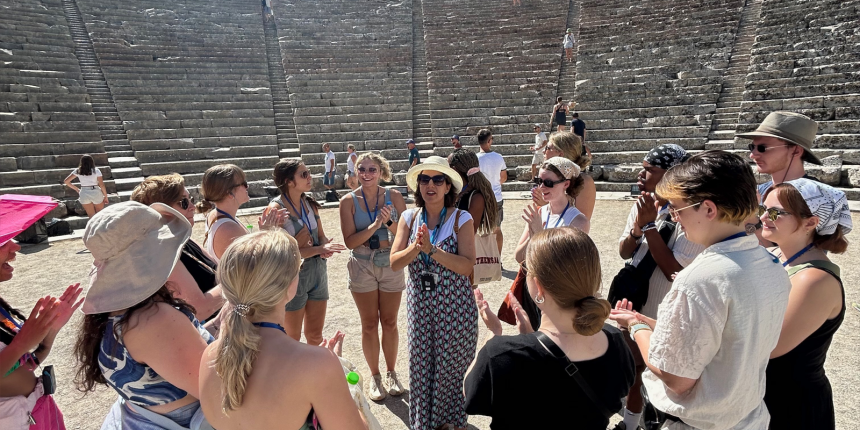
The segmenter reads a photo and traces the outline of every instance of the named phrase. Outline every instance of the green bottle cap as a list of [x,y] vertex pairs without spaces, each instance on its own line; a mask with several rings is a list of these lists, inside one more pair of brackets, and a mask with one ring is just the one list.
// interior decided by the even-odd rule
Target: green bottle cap
[[358,373],[352,371],[347,374],[346,378],[349,384],[352,385],[356,385],[359,381],[360,377]]
[[253,225],[250,224],[246,226],[248,230],[253,230]]

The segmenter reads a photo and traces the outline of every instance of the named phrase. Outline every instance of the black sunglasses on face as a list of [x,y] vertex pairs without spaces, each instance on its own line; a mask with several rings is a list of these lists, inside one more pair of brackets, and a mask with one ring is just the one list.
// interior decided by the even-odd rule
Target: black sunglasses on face
[[192,206],[194,202],[194,198],[191,196],[181,199],[179,202],[180,207],[184,210],[188,209],[191,204]]
[[562,179],[557,181],[554,181],[547,179],[534,178],[532,181],[536,186],[544,185],[547,188],[553,188],[554,186],[555,185],[566,181],[566,179]]
[[371,167],[367,168],[363,167],[359,167],[358,170],[359,173],[365,173],[376,174],[378,171],[379,170],[375,167]]
[[785,145],[767,146],[763,144],[749,144],[748,147],[749,151],[752,152],[756,150],[761,153],[765,153],[767,150],[775,148],[785,147],[792,146],[790,145]]
[[766,213],[768,218],[772,222],[776,222],[779,217],[783,215],[790,215],[792,214],[779,208],[773,207],[768,208],[761,205],[759,207],[759,218]]
[[238,188],[236,187],[242,186],[246,188],[246,189],[248,188],[248,184],[247,181],[243,181],[243,182],[234,185],[233,188]]
[[431,180],[433,181],[434,185],[438,186],[442,186],[446,181],[445,175],[438,175],[431,177],[427,175],[419,174],[417,179],[420,185],[428,185]]

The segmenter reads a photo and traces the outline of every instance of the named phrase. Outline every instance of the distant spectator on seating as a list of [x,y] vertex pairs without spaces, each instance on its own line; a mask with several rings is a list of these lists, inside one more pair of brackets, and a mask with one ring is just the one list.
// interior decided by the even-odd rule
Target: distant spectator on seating
[[513,0],[513,6],[521,6],[521,0]]
[[656,189],[658,195],[669,202],[669,211],[674,221],[680,223],[689,240],[706,248],[693,262],[678,273],[669,292],[660,304],[656,321],[632,310],[635,304],[625,299],[617,302],[610,318],[628,328],[648,368],[642,378],[651,403],[660,411],[668,414],[663,429],[765,429],[770,418],[765,402],[765,372],[769,358],[779,338],[791,286],[787,275],[777,259],[758,244],[758,239],[745,233],[744,222],[756,210],[755,179],[746,161],[739,156],[722,151],[706,151],[667,171]]
[[[82,291],[78,283],[68,287],[60,297],[48,296],[38,299],[28,317],[0,297],[0,377],[0,427],[4,430],[65,430],[63,416],[52,395],[46,393],[38,366],[47,359],[59,332],[67,323],[81,303],[78,297]],[[0,284],[12,279],[14,270],[12,264],[21,248],[11,237],[7,236],[0,244]],[[38,213],[26,215],[13,211],[4,214],[0,221],[0,225],[23,225],[27,227],[38,220]],[[30,416],[37,422],[31,427]],[[16,218],[14,223],[6,218]],[[14,295],[15,291],[6,291]]]
[[325,169],[323,184],[327,190],[334,190],[335,186],[336,166],[336,162],[335,153],[332,151],[329,143],[324,143],[322,147],[323,152],[326,154],[324,163]]
[[553,108],[550,120],[551,124],[550,127],[550,131],[552,131],[552,125],[553,123],[557,125],[557,131],[565,131],[567,122],[566,115],[569,109],[567,104],[563,103],[563,100],[561,96],[557,97],[557,103],[553,107]]
[[156,423],[166,420],[182,428],[188,428],[195,417],[200,418],[198,372],[204,350],[214,339],[194,316],[194,309],[182,300],[175,298],[166,283],[178,260],[184,244],[191,236],[192,228],[185,216],[165,204],[157,203],[148,206],[132,201],[113,205],[95,216],[87,225],[83,240],[94,259],[90,283],[83,306],[84,315],[74,352],[78,360],[76,383],[80,391],[89,392],[102,385],[112,388],[121,396],[106,417],[103,428],[142,429],[174,428]]
[[481,129],[478,133],[477,137],[480,148],[480,152],[477,155],[481,172],[491,184],[498,207],[498,224],[494,230],[497,240],[500,253],[503,247],[503,237],[501,227],[501,223],[504,218],[504,203],[502,193],[502,183],[506,182],[508,177],[506,164],[502,155],[492,150],[493,138],[492,132],[488,129]]
[[[536,301],[543,315],[538,330],[534,331],[513,298],[514,308],[518,315],[519,335],[502,336],[502,323],[490,309],[480,290],[474,290],[479,313],[490,332],[490,338],[480,350],[474,365],[465,380],[466,411],[470,414],[491,416],[491,429],[564,429],[605,430],[609,422],[609,411],[618,410],[633,381],[633,360],[621,331],[605,322],[611,308],[606,300],[598,298],[601,285],[601,268],[597,246],[584,232],[570,227],[538,231],[529,246],[526,259],[529,267],[524,295]],[[575,366],[576,376],[569,368]]]
[[[750,157],[756,165],[758,173],[770,175],[771,180],[757,186],[757,192],[760,203],[768,190],[775,185],[788,181],[801,178],[816,180],[805,173],[804,162],[821,165],[821,161],[812,151],[812,147],[818,128],[818,124],[808,117],[801,114],[790,112],[771,112],[755,131],[736,135],[736,137],[752,139],[752,143],[748,145]],[[754,230],[761,240],[761,221],[754,216],[747,221],[748,230]],[[773,244],[762,240],[762,245],[769,246]]]
[[354,190],[359,186],[355,171],[356,161],[358,157],[355,150],[355,146],[352,144],[348,144],[347,147],[347,154],[348,152],[347,161],[346,184],[348,188]]
[[287,334],[299,341],[303,332],[309,345],[319,345],[323,340],[322,333],[325,320],[327,303],[329,296],[327,266],[326,259],[346,249],[342,244],[333,243],[333,239],[327,237],[319,216],[320,205],[307,194],[311,191],[313,184],[310,172],[300,158],[284,158],[274,166],[273,179],[281,194],[269,203],[269,209],[285,209],[290,213],[280,226],[297,240],[303,261],[299,275],[299,285],[294,297],[286,306],[286,316],[285,325]]
[[333,343],[332,350],[299,343],[287,336],[282,325],[285,306],[296,293],[301,260],[296,241],[281,231],[253,233],[236,241],[225,254],[220,274],[229,306],[225,311],[223,336],[207,347],[199,366],[200,405],[211,424],[221,430],[254,429],[315,429],[319,425],[328,428],[356,430],[367,428],[351,398],[337,354],[337,345],[344,338],[340,332],[326,345]]
[[[236,218],[239,207],[249,201],[248,185],[244,172],[237,166],[230,164],[223,164],[213,166],[206,170],[201,181],[200,191],[202,200],[196,204],[197,211],[206,214],[205,223],[205,231],[203,247],[209,256],[217,263],[225,250],[235,239],[248,233],[249,229]],[[258,225],[260,229],[274,228],[281,225],[288,214],[287,211],[267,210],[258,219]]]
[[590,158],[592,155],[590,150],[586,144],[586,126],[585,122],[580,119],[578,112],[572,112],[572,119],[570,125],[573,133],[580,137],[584,150]]
[[574,50],[575,39],[573,34],[572,29],[568,28],[564,36],[563,41],[563,45],[565,52],[566,58],[568,62],[572,62],[573,56],[573,48]]
[[271,0],[263,0],[264,16],[265,21],[267,22],[272,20],[273,18],[273,11],[271,5]]
[[[79,166],[68,175],[64,181],[64,185],[71,188],[80,195],[78,200],[86,212],[88,217],[92,217],[96,213],[102,210],[108,202],[107,193],[101,171],[95,165],[93,158],[89,155],[83,155],[80,160]],[[72,182],[76,177],[80,183],[80,187],[76,187]]]
[[458,135],[453,135],[451,139],[452,143],[453,146],[455,150],[458,149],[462,148],[462,144],[460,142],[460,136]]
[[[671,288],[674,274],[690,264],[703,250],[704,246],[689,241],[680,226],[673,222],[670,215],[668,202],[663,202],[654,193],[657,185],[669,169],[684,162],[690,157],[683,148],[674,144],[658,145],[647,153],[642,163],[642,168],[637,177],[637,184],[641,194],[631,209],[619,241],[619,253],[625,264],[637,268],[637,275],[648,279],[647,290],[640,312],[647,317],[656,319],[659,305]],[[614,430],[636,430],[645,404],[641,395],[641,374],[646,369],[641,355],[636,345],[632,343],[631,348],[636,366],[636,380],[628,396],[623,413],[623,421],[618,423]],[[665,233],[668,240],[662,239]],[[651,261],[650,265],[642,261]],[[650,273],[642,272],[650,269]]]
[[[217,262],[192,239],[190,239],[183,245],[179,260],[166,283],[174,296],[185,301],[195,309],[195,316],[201,321],[208,321],[218,312],[224,302],[220,287],[216,279]],[[193,227],[195,210],[194,200],[185,187],[184,178],[178,174],[150,176],[134,188],[130,199],[148,206],[154,203],[162,203],[171,207],[182,214]]]
[[419,152],[413,139],[409,139],[406,143],[409,151],[409,155],[408,160],[410,167],[413,167],[421,162]]
[[546,133],[541,131],[541,124],[534,124],[535,138],[535,145],[530,148],[534,153],[533,156],[531,168],[531,175],[532,179],[536,178],[537,176],[538,167],[542,164],[545,158],[544,155],[544,150],[548,141]]
[[[569,159],[578,165],[582,172],[586,172],[591,163],[591,157],[583,154],[582,145],[579,137],[570,132],[555,132],[550,135],[549,140],[545,148],[544,155],[546,159],[559,156]],[[593,213],[596,200],[596,187],[593,178],[589,175],[583,174],[583,186],[576,198],[575,206],[581,212],[590,220]],[[536,190],[532,190],[532,196],[533,200],[538,206],[542,206],[546,204],[541,195]]]
[[789,302],[779,339],[767,368],[767,387],[765,399],[771,418],[769,428],[774,430],[815,429],[835,430],[836,426],[832,390],[824,368],[826,356],[834,335],[843,322],[846,309],[845,294],[839,267],[830,260],[828,253],[841,254],[849,247],[845,235],[852,229],[852,221],[845,192],[812,180],[800,178],[777,184],[766,194],[764,203],[766,209],[760,218],[764,225],[762,233],[763,239],[779,244],[771,252],[776,254],[788,272],[792,286],[789,296]]

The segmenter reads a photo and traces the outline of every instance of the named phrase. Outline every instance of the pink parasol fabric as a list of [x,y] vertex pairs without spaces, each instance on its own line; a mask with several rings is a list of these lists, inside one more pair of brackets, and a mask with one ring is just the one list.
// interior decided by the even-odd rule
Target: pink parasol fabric
[[50,196],[40,196],[9,194],[0,195],[0,247],[26,229],[32,224],[58,206],[58,202],[54,201]]

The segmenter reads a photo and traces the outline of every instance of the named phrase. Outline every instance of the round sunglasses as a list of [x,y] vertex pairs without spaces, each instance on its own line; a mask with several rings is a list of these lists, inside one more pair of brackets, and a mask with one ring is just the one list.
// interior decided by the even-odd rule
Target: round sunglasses
[[179,201],[179,205],[183,210],[187,210],[188,208],[194,204],[194,200],[193,196],[188,196],[190,197],[185,197]]
[[779,217],[785,215],[791,215],[791,213],[775,207],[770,207],[770,208],[760,205],[758,209],[758,214],[760,218],[763,214],[767,214],[767,218],[772,222],[776,222]]

